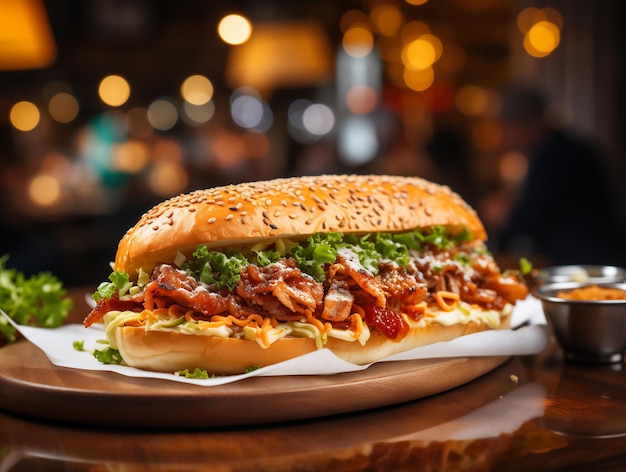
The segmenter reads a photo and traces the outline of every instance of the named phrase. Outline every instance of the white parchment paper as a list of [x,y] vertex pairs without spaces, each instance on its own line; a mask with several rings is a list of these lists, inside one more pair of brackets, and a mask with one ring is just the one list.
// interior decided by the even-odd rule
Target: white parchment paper
[[[91,353],[99,345],[98,341],[106,339],[104,331],[100,325],[95,325],[87,329],[79,324],[71,324],[53,329],[37,328],[17,325],[0,309],[0,315],[6,317],[26,339],[41,349],[52,363],[58,366],[79,369],[109,371],[132,377],[155,378],[207,386],[215,386],[257,376],[300,375],[324,375],[363,370],[371,365],[356,365],[340,359],[328,350],[324,349],[280,363],[258,369],[246,374],[219,377],[208,379],[189,379],[169,373],[157,373],[124,366],[100,364]],[[546,347],[548,340],[547,323],[539,300],[531,296],[517,304],[511,319],[512,329],[480,332],[464,336],[451,341],[438,343],[418,348],[388,357],[377,362],[460,357],[529,355],[539,353]],[[77,351],[74,347],[75,341],[83,341],[85,351]]]

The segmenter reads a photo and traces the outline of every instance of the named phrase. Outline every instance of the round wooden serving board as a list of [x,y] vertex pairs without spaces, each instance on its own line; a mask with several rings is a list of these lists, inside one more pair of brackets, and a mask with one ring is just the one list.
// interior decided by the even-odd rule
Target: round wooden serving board
[[479,357],[378,363],[358,372],[321,376],[254,377],[218,386],[206,387],[162,380],[127,377],[112,372],[90,371],[58,367],[52,364],[40,349],[25,340],[0,349],[0,409],[34,418],[94,426],[183,428],[248,425],[298,420],[371,409],[423,398],[460,386],[494,369],[506,361],[508,357]]

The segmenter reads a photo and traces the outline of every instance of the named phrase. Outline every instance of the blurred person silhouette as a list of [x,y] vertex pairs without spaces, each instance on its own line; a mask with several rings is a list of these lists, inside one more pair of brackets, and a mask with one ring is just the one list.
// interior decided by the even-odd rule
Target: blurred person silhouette
[[626,265],[624,228],[620,224],[614,186],[603,156],[590,142],[571,131],[551,127],[547,119],[548,99],[539,89],[528,87],[516,87],[505,93],[501,115],[505,148],[523,153],[528,158],[528,171],[514,199],[505,224],[497,237],[499,250],[511,255],[536,257],[548,264],[599,264]]

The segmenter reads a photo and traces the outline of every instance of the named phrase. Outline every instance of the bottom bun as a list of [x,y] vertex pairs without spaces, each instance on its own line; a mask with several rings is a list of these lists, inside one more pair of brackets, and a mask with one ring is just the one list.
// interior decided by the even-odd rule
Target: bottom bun
[[[156,331],[148,331],[140,327],[119,327],[115,332],[117,346],[123,359],[127,365],[141,369],[163,372],[177,372],[182,370],[199,368],[213,374],[240,374],[252,367],[262,367],[284,361],[316,350],[315,341],[309,338],[283,338],[271,344],[269,348],[263,348],[255,341],[239,339]],[[489,329],[485,323],[471,323],[446,326],[435,323],[422,327],[411,329],[408,335],[398,342],[389,339],[378,332],[373,332],[366,345],[330,338],[325,346],[342,359],[355,364],[368,364],[397,353],[438,342],[449,341],[461,336]],[[509,328],[510,315],[502,318],[499,329]]]
[[[469,322],[465,324],[444,325],[437,323],[431,323],[425,326],[410,329],[409,333],[404,338],[397,342],[391,340],[378,331],[372,331],[370,338],[364,346],[356,342],[347,342],[332,338],[328,340],[325,347],[333,351],[338,357],[355,364],[368,364],[401,352],[436,343],[449,341],[465,335],[492,329],[483,322]],[[500,326],[496,329],[507,329],[510,325],[510,316],[501,317]]]

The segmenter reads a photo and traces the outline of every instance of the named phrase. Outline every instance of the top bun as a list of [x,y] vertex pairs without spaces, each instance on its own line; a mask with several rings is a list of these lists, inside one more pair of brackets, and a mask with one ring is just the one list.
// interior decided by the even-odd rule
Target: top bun
[[203,242],[211,249],[252,243],[256,241],[281,238],[304,239],[317,232],[367,233],[372,232],[400,232],[443,225],[451,235],[467,228],[475,240],[486,240],[486,232],[476,213],[462,198],[447,187],[430,182],[420,178],[376,175],[325,175],[277,179],[211,188],[177,196],[157,205],[143,215],[139,222],[124,235],[118,247],[114,268],[134,277],[140,268],[149,272],[158,262],[173,262],[179,252],[188,256]]

